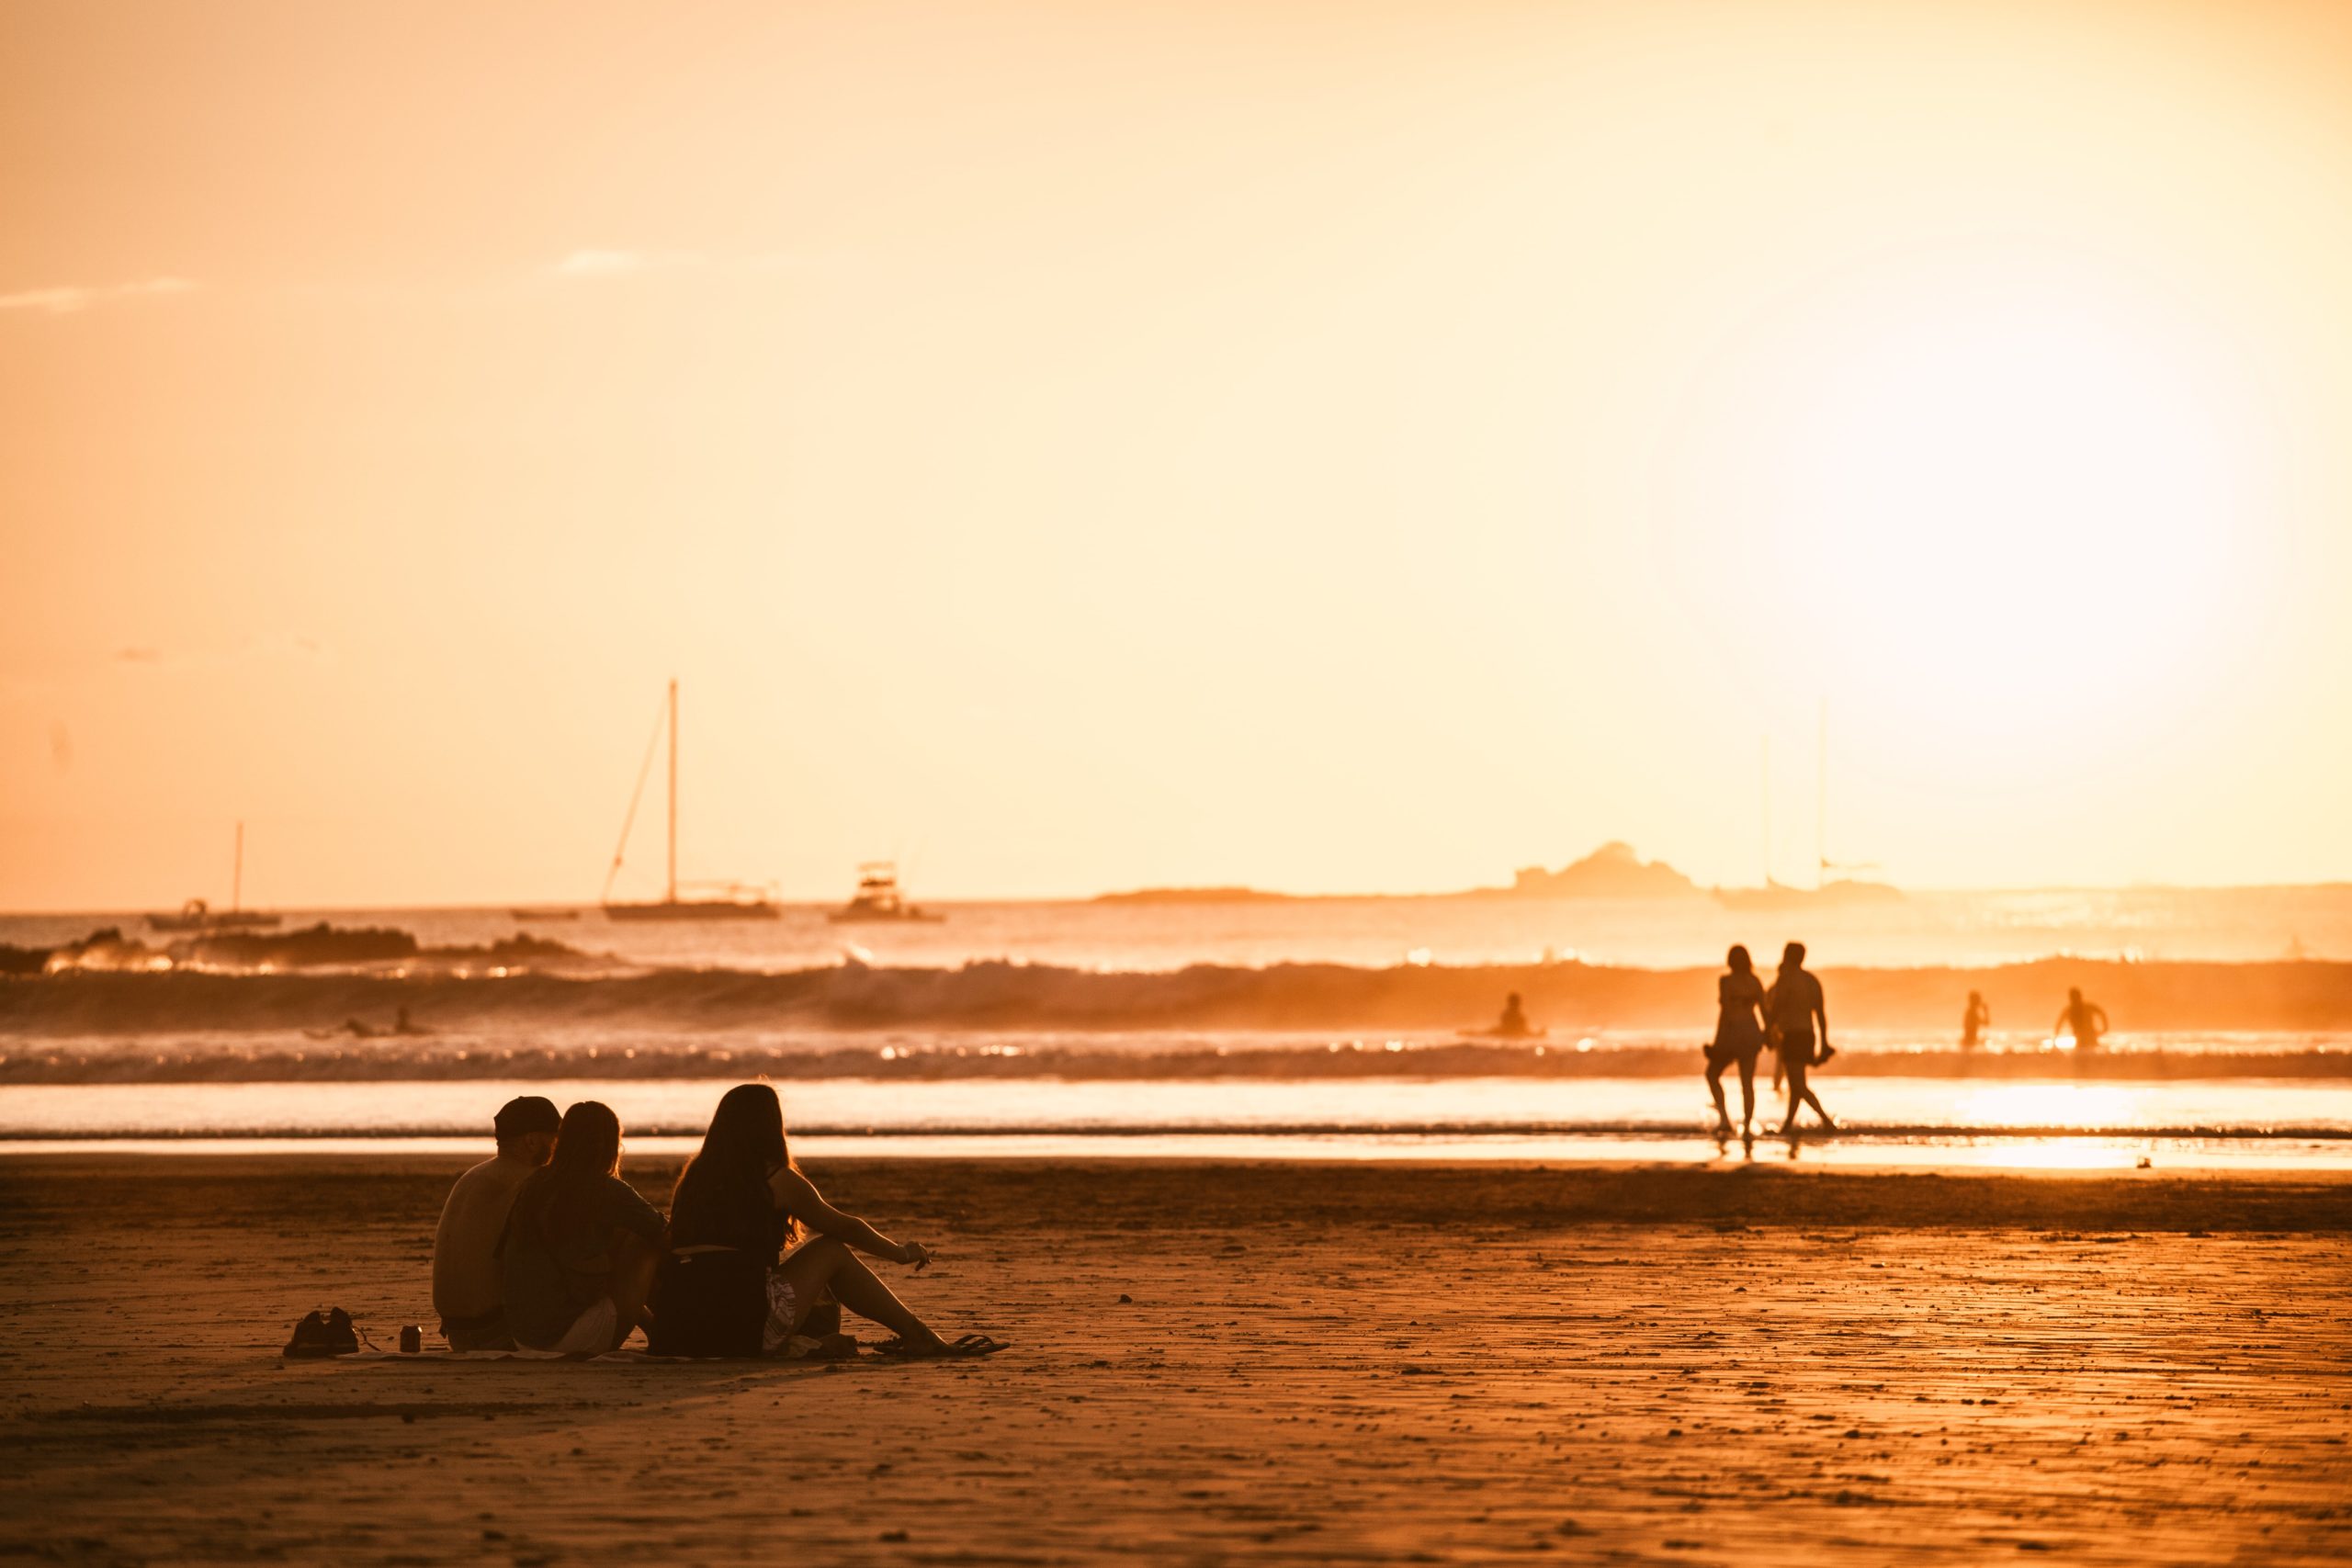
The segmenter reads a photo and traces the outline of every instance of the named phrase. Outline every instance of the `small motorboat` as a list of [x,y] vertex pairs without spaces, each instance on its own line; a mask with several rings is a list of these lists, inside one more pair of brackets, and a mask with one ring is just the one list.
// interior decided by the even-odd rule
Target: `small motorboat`
[[847,905],[828,914],[831,923],[939,922],[946,918],[906,900],[899,887],[894,863],[876,862],[860,865],[857,891]]

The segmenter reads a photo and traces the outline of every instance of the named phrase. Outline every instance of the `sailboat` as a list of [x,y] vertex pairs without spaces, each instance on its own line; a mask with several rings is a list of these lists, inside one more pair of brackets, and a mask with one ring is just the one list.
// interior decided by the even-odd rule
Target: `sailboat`
[[152,913],[146,916],[148,925],[158,931],[199,933],[275,928],[282,918],[276,914],[241,909],[243,822],[236,824],[232,908],[226,911],[213,911],[203,898],[190,898],[177,913]]
[[682,898],[677,873],[679,693],[676,679],[669,682],[664,708],[668,740],[667,801],[667,870],[664,897],[656,902],[616,902],[611,898],[612,886],[622,866],[635,814],[653,757],[650,746],[605,882],[601,902],[607,919],[619,921],[775,919],[780,912],[772,887],[736,883],[697,885],[703,897]]

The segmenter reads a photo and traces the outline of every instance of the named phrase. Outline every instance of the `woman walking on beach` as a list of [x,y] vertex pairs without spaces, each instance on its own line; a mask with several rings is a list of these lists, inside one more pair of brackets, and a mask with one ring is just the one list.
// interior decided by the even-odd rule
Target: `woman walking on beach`
[[894,1243],[864,1220],[832,1208],[790,1159],[779,1098],[767,1084],[745,1084],[727,1091],[717,1109],[701,1149],[680,1177],[673,1200],[667,1247],[655,1284],[653,1348],[660,1354],[741,1357],[779,1354],[825,1296],[897,1332],[891,1352],[924,1358],[980,1356],[1005,1347],[986,1336],[969,1335],[951,1343],[938,1336],[855,1256],[858,1251],[922,1269],[933,1257],[921,1243]]
[[1754,1074],[1765,1040],[1760,1015],[1766,994],[1760,979],[1754,974],[1750,953],[1744,945],[1734,945],[1727,953],[1728,973],[1718,978],[1719,1016],[1713,1043],[1706,1049],[1706,1079],[1718,1119],[1717,1136],[1727,1137],[1731,1130],[1722,1077],[1726,1067],[1736,1062],[1743,1100],[1742,1138],[1752,1143],[1755,1104]]
[[499,1248],[504,1314],[517,1348],[546,1354],[596,1354],[616,1348],[648,1318],[646,1302],[664,1227],[662,1216],[617,1175],[623,1141],[616,1113],[599,1101],[572,1104],[560,1120],[552,1156],[517,1187]]

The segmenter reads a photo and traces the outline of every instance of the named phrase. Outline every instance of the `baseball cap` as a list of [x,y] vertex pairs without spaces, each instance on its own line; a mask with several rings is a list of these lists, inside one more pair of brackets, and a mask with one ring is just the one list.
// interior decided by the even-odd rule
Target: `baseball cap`
[[551,1100],[540,1096],[524,1096],[512,1100],[500,1109],[494,1120],[494,1135],[501,1141],[534,1133],[555,1134],[560,1128],[560,1115]]

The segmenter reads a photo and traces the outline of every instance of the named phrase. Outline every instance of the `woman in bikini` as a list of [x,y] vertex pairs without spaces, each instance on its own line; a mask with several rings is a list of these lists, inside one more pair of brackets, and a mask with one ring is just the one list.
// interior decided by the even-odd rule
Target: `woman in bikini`
[[911,1357],[968,1357],[1002,1349],[1002,1343],[978,1334],[947,1342],[922,1322],[857,1256],[858,1252],[922,1269],[933,1257],[922,1244],[893,1242],[864,1220],[834,1209],[798,1169],[789,1156],[779,1099],[767,1084],[745,1084],[723,1095],[700,1150],[680,1177],[673,1199],[667,1242],[652,1292],[652,1348],[657,1354],[743,1357],[780,1354],[826,1297],[895,1331],[899,1338],[882,1348]]
[[1707,1082],[1718,1117],[1717,1136],[1727,1137],[1731,1131],[1722,1078],[1725,1067],[1737,1064],[1743,1100],[1742,1137],[1752,1142],[1755,1102],[1754,1082],[1757,1065],[1765,1042],[1759,1013],[1765,996],[1763,985],[1754,972],[1750,954],[1744,945],[1734,945],[1727,953],[1728,973],[1718,978],[1719,1016],[1713,1041],[1705,1050]]

